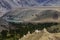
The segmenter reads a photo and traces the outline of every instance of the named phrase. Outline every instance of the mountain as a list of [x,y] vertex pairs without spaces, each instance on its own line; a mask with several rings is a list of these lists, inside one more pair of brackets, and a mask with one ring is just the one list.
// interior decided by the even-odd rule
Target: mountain
[[32,22],[30,21],[39,22],[58,22],[56,21],[60,22],[59,19],[60,21],[59,17],[60,19],[60,11],[59,11],[54,8],[55,9],[54,11],[51,7],[50,9],[45,8],[41,7],[43,8],[38,9],[40,8],[32,8],[34,9],[30,8],[26,8],[22,9],[20,8],[19,10],[19,8],[15,10],[9,12],[2,16],[2,18],[9,22],[18,22],[16,23],[23,22]]
[[35,7],[48,6],[60,6],[60,0],[0,0],[0,14],[3,14],[1,15],[0,16],[1,16],[5,14],[7,12],[13,9],[21,7]]
[[38,30],[38,33],[36,30],[35,32],[31,34],[29,32],[26,36],[25,34],[21,39],[18,40],[60,40],[60,33],[50,33],[45,29],[41,31]]
[[57,6],[55,5],[60,6],[59,3],[60,5],[60,0],[0,0],[0,8],[13,9],[11,8],[18,7],[32,7],[37,6],[35,7],[42,6]]

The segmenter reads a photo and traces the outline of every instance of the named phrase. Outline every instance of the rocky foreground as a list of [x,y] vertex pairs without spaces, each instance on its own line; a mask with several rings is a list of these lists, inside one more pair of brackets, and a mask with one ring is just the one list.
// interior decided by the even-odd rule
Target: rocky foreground
[[36,30],[35,32],[31,34],[30,35],[29,31],[27,35],[23,35],[25,36],[20,39],[18,40],[60,40],[60,33],[50,33],[46,31],[48,30],[45,29],[41,31]]

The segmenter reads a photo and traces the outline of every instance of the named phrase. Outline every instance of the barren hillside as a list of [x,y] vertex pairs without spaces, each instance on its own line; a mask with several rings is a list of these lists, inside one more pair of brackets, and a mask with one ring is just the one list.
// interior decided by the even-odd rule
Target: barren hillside
[[45,29],[41,31],[37,31],[37,30],[33,33],[32,34],[28,33],[27,35],[23,35],[25,36],[20,39],[18,40],[60,40],[60,33],[50,33],[46,31],[48,30]]
[[39,8],[19,8],[18,10],[18,8],[9,12],[8,11],[5,15],[4,14],[2,18],[7,21],[10,22],[18,22],[16,23],[21,22],[60,22],[60,8],[56,7],[41,7]]

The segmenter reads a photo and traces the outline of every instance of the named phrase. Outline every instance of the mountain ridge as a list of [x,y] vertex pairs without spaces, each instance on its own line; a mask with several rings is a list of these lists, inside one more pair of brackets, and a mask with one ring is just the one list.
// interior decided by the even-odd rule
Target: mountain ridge
[[49,6],[53,7],[58,6],[60,7],[60,0],[0,0],[0,13],[3,14],[4,14],[9,11],[13,9],[24,7],[39,7],[43,6],[44,7]]
[[42,6],[52,6],[56,5],[59,6],[60,2],[59,4],[60,0],[0,0],[0,8],[3,7],[1,8],[12,9],[14,7],[32,7],[37,6],[35,7]]

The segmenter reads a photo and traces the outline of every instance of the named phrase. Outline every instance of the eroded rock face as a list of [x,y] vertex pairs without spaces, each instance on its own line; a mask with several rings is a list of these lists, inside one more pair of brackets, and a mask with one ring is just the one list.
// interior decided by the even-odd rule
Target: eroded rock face
[[20,39],[18,40],[60,40],[60,33],[50,33],[46,31],[48,30],[45,29],[41,31],[37,33],[38,32],[33,32],[35,33],[25,35],[25,37],[23,37]]

